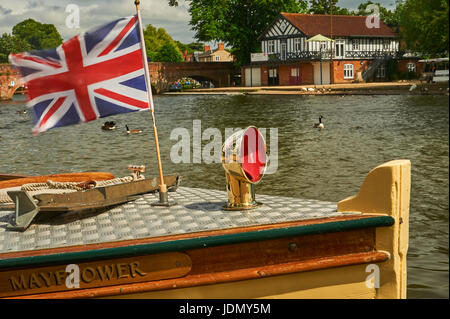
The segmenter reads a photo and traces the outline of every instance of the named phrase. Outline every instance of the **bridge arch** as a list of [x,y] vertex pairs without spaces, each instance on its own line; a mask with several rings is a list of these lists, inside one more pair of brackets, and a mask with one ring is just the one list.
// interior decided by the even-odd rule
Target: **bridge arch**
[[215,86],[213,87],[218,87],[219,85],[219,84],[216,79],[208,77],[207,77],[203,75],[182,74],[181,77],[174,79],[167,79],[172,81],[170,82],[172,83],[183,78],[190,78],[195,80],[201,83],[210,82]]
[[234,74],[238,73],[234,67],[233,63],[227,62],[210,62],[176,63],[161,63],[155,62],[149,64],[152,83],[157,88],[157,93],[161,93],[167,91],[172,83],[184,77],[189,77],[194,79],[207,80],[212,82],[215,87],[226,87],[231,86],[231,82]]
[[24,83],[22,79],[19,71],[15,68],[8,64],[0,64],[0,100],[10,100],[18,89],[24,86]]

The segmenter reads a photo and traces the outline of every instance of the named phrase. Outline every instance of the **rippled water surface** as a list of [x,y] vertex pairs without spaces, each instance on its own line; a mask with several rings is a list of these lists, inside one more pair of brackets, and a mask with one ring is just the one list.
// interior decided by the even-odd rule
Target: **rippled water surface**
[[[357,193],[366,174],[373,168],[392,159],[406,158],[412,161],[412,182],[409,250],[408,255],[408,298],[448,298],[449,222],[449,99],[445,96],[240,96],[157,96],[155,100],[158,127],[165,173],[178,173],[184,176],[183,186],[224,189],[225,183],[224,172],[220,164],[175,164],[171,162],[170,151],[179,140],[169,140],[172,129],[185,127],[192,136],[193,120],[201,120],[202,132],[209,128],[217,128],[224,134],[225,129],[250,126],[278,129],[278,169],[275,174],[267,175],[257,189],[257,193],[337,201]],[[108,171],[122,177],[127,174],[127,164],[146,164],[148,169],[147,175],[157,175],[151,116],[149,112],[120,115],[110,118],[118,123],[118,131],[105,132],[100,129],[102,121],[98,121],[50,131],[35,137],[31,135],[30,115],[16,113],[26,107],[22,96],[0,104],[0,173],[43,174],[86,171]],[[127,136],[124,125],[145,130],[142,135]],[[324,116],[325,130],[319,131],[312,128],[320,114]]]

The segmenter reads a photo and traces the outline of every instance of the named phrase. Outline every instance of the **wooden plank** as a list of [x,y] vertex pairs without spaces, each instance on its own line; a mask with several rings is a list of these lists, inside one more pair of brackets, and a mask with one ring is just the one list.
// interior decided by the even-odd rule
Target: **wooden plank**
[[282,264],[298,261],[303,261],[342,255],[374,251],[375,243],[375,230],[372,228],[340,232],[299,236],[252,242],[197,249],[187,251],[193,261],[193,266],[191,274],[212,273],[237,269],[246,269],[260,266]]
[[31,183],[44,183],[50,180],[57,182],[82,182],[91,180],[95,180],[100,181],[114,179],[114,175],[109,173],[99,172],[88,172],[84,173],[75,173],[59,174],[36,176],[22,178],[18,178],[2,181],[0,181],[0,189],[15,187],[20,186]]
[[[128,258],[122,258],[92,262],[84,262],[71,265],[72,269],[66,267],[70,265],[58,265],[39,267],[27,269],[8,270],[0,271],[0,297],[8,297],[22,295],[92,288],[131,283],[148,282],[181,277],[189,273],[192,265],[191,260],[188,255],[181,253],[163,253],[165,254],[151,255]],[[72,278],[78,278],[79,281],[78,286]]]
[[[50,299],[73,298],[87,298],[114,297],[129,294],[143,294],[156,291],[161,291],[166,290],[171,291],[175,288],[179,289],[193,287],[206,288],[211,287],[220,287],[220,284],[236,282],[250,282],[247,280],[256,279],[275,278],[283,278],[276,276],[299,273],[310,271],[324,270],[331,271],[336,267],[340,267],[372,263],[380,263],[388,260],[388,255],[383,252],[367,252],[361,253],[330,257],[298,262],[293,262],[281,265],[271,265],[240,270],[236,270],[213,273],[194,275],[188,275],[181,278],[114,286],[90,289],[33,295],[16,297],[17,298]],[[316,286],[323,286],[327,284],[324,280],[321,282],[316,282]],[[252,281],[253,285],[258,285],[259,280]],[[220,292],[214,298],[223,298]],[[183,294],[183,298],[188,298],[191,296]],[[322,295],[323,299],[328,296]]]
[[[147,179],[128,183],[109,186],[96,188],[80,192],[76,192],[64,194],[47,194],[35,195],[34,197],[39,200],[39,212],[55,212],[68,211],[106,207],[122,203],[129,201],[129,197],[144,194],[159,189],[160,177],[157,178]],[[176,175],[164,176],[165,183],[169,187],[176,185],[177,179]]]
[[[176,287],[184,286],[188,287],[219,282],[227,282],[239,280],[245,280],[318,269],[363,263],[385,261],[388,255],[384,253],[374,252],[375,238],[375,230],[371,228],[332,233],[290,237],[266,240],[262,241],[188,250],[184,252],[190,258],[191,267],[183,280],[175,282]],[[16,288],[20,284],[22,288],[26,285],[25,289],[19,289],[27,293],[32,288],[36,288],[35,280],[32,274],[39,274],[45,271],[38,267],[30,267],[26,269],[21,269],[14,279],[14,284],[11,283],[11,270],[2,271],[8,275],[9,285]],[[96,262],[75,263],[75,264],[104,265],[111,262],[100,261]],[[2,278],[0,271],[0,285],[7,286],[4,275]],[[109,281],[105,283],[97,283],[97,287],[102,286],[108,286],[113,283]],[[125,260],[136,260],[141,257],[129,257]],[[52,269],[56,266],[48,266],[42,269]],[[151,290],[160,287],[157,283]],[[40,287],[40,292],[45,292],[44,287]],[[24,273],[24,278],[17,277]],[[72,294],[79,294],[75,290]]]
[[32,177],[31,175],[27,175],[9,174],[0,174],[0,181],[4,181],[16,179],[21,178],[25,178]]

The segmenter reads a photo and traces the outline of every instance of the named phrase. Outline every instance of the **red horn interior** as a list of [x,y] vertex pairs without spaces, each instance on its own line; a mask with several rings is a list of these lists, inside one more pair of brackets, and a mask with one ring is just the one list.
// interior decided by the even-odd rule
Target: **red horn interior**
[[256,182],[260,180],[263,176],[264,168],[266,164],[266,146],[264,141],[261,135],[256,128],[252,128],[247,129],[243,137],[241,147],[241,159],[242,167],[248,179],[252,182]]

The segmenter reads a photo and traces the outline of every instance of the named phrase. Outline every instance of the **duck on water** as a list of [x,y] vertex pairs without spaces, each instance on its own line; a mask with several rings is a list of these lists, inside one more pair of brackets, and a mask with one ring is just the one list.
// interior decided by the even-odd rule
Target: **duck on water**
[[322,121],[322,119],[324,119],[323,115],[322,117],[321,115],[319,118],[319,123],[315,123],[314,126],[314,128],[317,128],[321,130],[324,129],[324,125]]
[[128,134],[138,134],[142,133],[142,130],[138,129],[136,129],[130,130],[128,126],[129,125],[125,125],[127,133]]

